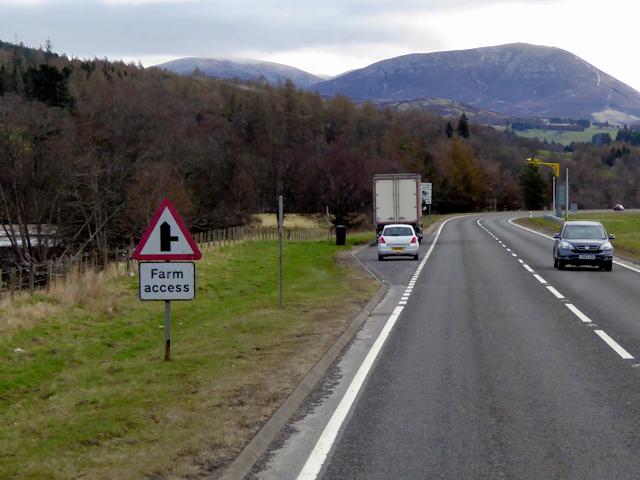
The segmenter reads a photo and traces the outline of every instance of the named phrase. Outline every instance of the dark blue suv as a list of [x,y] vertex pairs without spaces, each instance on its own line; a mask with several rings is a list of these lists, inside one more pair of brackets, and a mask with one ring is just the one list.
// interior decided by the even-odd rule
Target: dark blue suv
[[613,247],[609,240],[614,239],[615,235],[608,235],[601,223],[594,221],[567,221],[563,225],[559,233],[554,235],[555,242],[553,251],[554,267],[563,270],[566,265],[587,265],[596,266],[605,271],[611,271],[613,263]]

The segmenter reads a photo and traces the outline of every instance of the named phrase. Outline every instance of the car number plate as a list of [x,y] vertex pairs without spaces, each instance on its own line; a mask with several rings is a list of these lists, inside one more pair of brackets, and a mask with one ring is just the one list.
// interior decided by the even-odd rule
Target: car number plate
[[404,247],[392,247],[391,250],[394,251],[403,251],[404,249]]
[[579,255],[579,259],[582,260],[595,260],[596,258],[596,256],[594,255]]

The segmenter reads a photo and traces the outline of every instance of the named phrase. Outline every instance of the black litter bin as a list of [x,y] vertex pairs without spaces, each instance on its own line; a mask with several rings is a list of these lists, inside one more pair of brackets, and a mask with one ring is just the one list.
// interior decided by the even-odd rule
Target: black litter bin
[[336,231],[336,245],[345,245],[346,243],[346,235],[347,227],[345,226],[339,225],[335,227]]

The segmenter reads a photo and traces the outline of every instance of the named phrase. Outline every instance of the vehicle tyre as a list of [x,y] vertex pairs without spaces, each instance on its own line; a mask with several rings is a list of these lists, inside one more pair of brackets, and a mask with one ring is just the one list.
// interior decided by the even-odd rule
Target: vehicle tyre
[[613,262],[605,262],[604,264],[603,262],[602,269],[604,271],[612,271],[612,268]]
[[414,261],[415,260],[419,260],[419,255],[417,254],[413,256]]
[[557,266],[558,270],[564,270],[565,268],[565,262],[561,260],[558,260],[557,262]]
[[558,261],[555,257],[554,260],[554,268],[558,268]]
[[378,254],[378,260],[381,261],[382,261],[384,257],[382,255]]

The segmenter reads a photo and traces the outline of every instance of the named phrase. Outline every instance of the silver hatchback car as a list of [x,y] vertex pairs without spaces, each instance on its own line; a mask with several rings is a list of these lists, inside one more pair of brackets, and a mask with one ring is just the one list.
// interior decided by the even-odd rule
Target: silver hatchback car
[[563,270],[566,265],[587,265],[596,266],[605,271],[611,271],[613,262],[613,247],[609,240],[616,238],[613,234],[608,235],[600,222],[592,221],[566,221],[563,225],[560,232],[554,235],[555,242],[553,251],[554,267]]
[[398,224],[391,224],[385,226],[378,240],[378,259],[382,260],[387,256],[411,256],[416,260],[419,258],[418,253],[420,244],[414,230],[410,225]]

